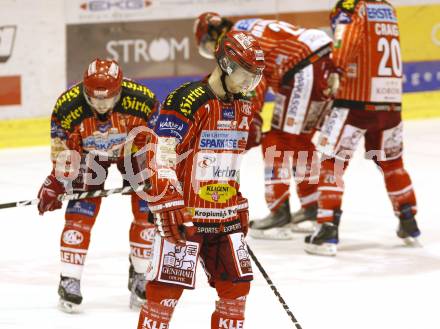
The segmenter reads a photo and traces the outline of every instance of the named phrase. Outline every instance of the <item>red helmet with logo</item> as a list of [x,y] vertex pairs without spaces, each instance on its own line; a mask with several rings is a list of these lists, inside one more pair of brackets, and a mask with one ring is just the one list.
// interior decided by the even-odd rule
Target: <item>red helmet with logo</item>
[[200,55],[206,58],[213,59],[214,55],[215,48],[218,40],[222,34],[228,31],[232,28],[233,23],[227,19],[214,12],[205,12],[198,17],[195,21],[193,30],[197,47],[198,47]]
[[230,31],[220,40],[215,52],[215,56],[220,67],[223,72],[231,78],[229,79],[242,86],[242,92],[252,91],[262,79],[263,73],[265,66],[264,53],[258,42],[250,33],[241,31]]
[[88,69],[84,72],[83,85],[85,98],[91,107],[101,114],[103,114],[112,109],[119,100],[122,88],[122,84],[123,74],[117,62],[108,60],[95,59],[94,61],[89,64]]

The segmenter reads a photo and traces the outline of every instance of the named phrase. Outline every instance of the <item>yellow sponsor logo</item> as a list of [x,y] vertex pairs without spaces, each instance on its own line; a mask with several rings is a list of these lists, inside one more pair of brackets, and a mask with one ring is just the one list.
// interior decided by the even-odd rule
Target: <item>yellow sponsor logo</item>
[[184,116],[188,116],[191,115],[192,111],[192,106],[197,99],[201,96],[207,92],[202,88],[204,87],[199,87],[189,91],[187,95],[182,97],[182,101],[180,104],[180,110]]
[[54,108],[54,113],[57,113],[59,109],[64,103],[72,101],[80,95],[80,88],[77,84],[77,86],[75,86],[70,89],[58,98]]
[[342,3],[342,7],[347,10],[352,10],[355,6],[355,2],[357,1],[353,0],[346,0]]
[[130,110],[139,111],[143,113],[148,116],[151,112],[152,111],[149,105],[145,102],[139,100],[135,97],[127,96],[125,96],[122,101],[122,108],[127,111]]
[[237,194],[236,189],[228,184],[211,184],[203,186],[199,191],[198,195],[199,193],[200,198],[209,202],[224,203],[230,199]]
[[131,81],[123,81],[122,84],[122,86],[132,90],[140,92],[147,96],[151,98],[153,98],[155,97],[154,93],[145,86],[140,84],[135,83]]
[[84,112],[83,107],[81,106],[78,107],[72,110],[66,115],[61,119],[61,125],[63,129],[69,130],[71,127],[73,121],[80,118]]

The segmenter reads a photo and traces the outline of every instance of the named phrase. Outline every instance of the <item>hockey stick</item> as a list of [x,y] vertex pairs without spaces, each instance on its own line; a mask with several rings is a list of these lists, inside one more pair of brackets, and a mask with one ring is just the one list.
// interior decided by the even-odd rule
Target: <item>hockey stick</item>
[[279,301],[282,305],[284,309],[297,329],[302,329],[301,325],[300,325],[283,298],[262,266],[251,249],[248,244],[248,251],[252,259],[256,265],[266,281]]
[[[58,200],[62,201],[73,200],[78,200],[87,198],[98,197],[104,197],[108,196],[112,194],[140,192],[141,191],[149,188],[151,186],[148,184],[143,184],[145,185],[140,185],[135,189],[130,186],[112,189],[83,192],[70,194],[63,194],[58,197]],[[38,203],[40,199],[35,199],[31,200],[18,201],[9,203],[0,204],[0,209],[3,209],[17,207],[22,207],[30,205],[34,205]]]

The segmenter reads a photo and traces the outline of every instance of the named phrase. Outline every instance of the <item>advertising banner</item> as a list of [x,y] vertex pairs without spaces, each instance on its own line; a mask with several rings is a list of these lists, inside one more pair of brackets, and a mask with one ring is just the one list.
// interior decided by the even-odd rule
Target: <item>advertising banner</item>
[[406,7],[398,7],[397,9],[400,26],[401,36],[402,56],[404,63],[404,92],[409,92],[432,91],[440,89],[440,4],[435,5],[416,6]]

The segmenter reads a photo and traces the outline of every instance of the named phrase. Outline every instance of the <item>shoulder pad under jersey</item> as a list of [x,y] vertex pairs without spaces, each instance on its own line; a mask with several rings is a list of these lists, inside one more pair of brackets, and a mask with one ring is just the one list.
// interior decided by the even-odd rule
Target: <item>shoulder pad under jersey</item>
[[78,83],[70,88],[66,91],[58,98],[54,107],[53,113],[56,117],[60,124],[62,128],[69,131],[73,130],[75,126],[79,125],[85,118],[93,116],[93,113],[86,101],[83,95],[83,87],[82,83]]
[[184,116],[192,120],[195,112],[204,104],[211,99],[215,99],[216,97],[209,88],[206,82],[200,81],[195,82],[189,82],[182,85],[170,93],[165,100],[163,104],[163,109],[168,110],[173,110],[178,112]]
[[140,117],[146,121],[147,121],[153,110],[156,103],[156,97],[154,93],[149,89],[145,86],[136,82],[127,79],[123,79],[122,86],[121,98],[113,111]]

